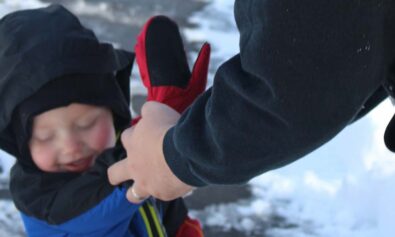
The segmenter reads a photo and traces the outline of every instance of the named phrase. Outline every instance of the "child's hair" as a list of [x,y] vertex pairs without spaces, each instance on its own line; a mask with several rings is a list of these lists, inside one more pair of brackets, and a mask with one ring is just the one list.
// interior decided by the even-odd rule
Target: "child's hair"
[[9,14],[0,20],[0,148],[15,156],[22,165],[34,165],[30,158],[27,146],[27,142],[31,135],[31,123],[34,116],[45,111],[72,103],[82,103],[106,107],[113,112],[116,129],[120,130],[128,126],[130,121],[129,104],[129,80],[134,54],[121,50],[114,49],[112,45],[105,43],[100,43],[92,31],[82,26],[76,17],[63,7],[59,5],[52,5],[46,8],[20,11]]

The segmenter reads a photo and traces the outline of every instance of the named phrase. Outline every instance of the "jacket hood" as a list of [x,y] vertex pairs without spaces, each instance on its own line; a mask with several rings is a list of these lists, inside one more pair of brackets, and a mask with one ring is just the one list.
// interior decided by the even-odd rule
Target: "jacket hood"
[[117,82],[122,90],[126,100],[129,104],[129,79],[134,58],[134,54],[121,50],[114,49],[112,45],[99,42],[94,33],[83,26],[75,16],[62,6],[58,5],[52,5],[46,8],[18,11],[7,15],[0,20],[0,109],[0,147],[13,155],[17,155],[16,145],[9,125],[16,107],[27,98],[31,96],[49,82],[65,75],[74,74],[98,74],[115,73]]

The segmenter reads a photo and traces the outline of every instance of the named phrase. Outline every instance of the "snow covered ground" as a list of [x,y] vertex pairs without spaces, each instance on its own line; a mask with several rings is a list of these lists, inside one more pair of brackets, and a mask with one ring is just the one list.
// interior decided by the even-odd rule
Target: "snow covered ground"
[[[234,203],[207,206],[204,210],[194,211],[194,215],[202,218],[204,225],[228,230],[235,229],[244,233],[248,236],[299,237],[327,237],[331,236],[348,237],[391,237],[395,231],[395,155],[387,150],[383,143],[384,129],[395,110],[389,101],[385,101],[367,116],[346,129],[326,145],[302,159],[284,168],[261,175],[250,182],[253,194],[252,198]],[[221,62],[238,52],[238,40],[237,31],[233,18],[233,1],[225,0],[212,0],[206,8],[190,17],[190,22],[198,28],[184,28],[183,31],[188,41],[198,42],[207,41],[211,43],[213,48],[211,72],[214,72]],[[0,229],[0,236],[20,236],[22,229],[19,218],[11,202],[0,200]],[[0,15],[17,9],[43,5],[35,0],[0,0]],[[0,152],[0,161],[6,170],[11,166],[12,160]],[[0,175],[0,179],[6,177],[7,173]],[[190,58],[195,58],[197,54],[192,54]],[[210,80],[214,79],[211,73]]]

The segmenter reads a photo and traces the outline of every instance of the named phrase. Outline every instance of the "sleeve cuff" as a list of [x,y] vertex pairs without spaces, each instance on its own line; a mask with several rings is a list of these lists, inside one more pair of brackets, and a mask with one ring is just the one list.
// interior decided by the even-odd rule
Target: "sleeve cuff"
[[163,142],[163,151],[165,159],[169,167],[174,174],[183,182],[187,184],[196,187],[200,187],[208,185],[193,174],[188,164],[188,159],[180,154],[177,150],[175,146],[173,136],[174,138],[174,127],[166,132]]

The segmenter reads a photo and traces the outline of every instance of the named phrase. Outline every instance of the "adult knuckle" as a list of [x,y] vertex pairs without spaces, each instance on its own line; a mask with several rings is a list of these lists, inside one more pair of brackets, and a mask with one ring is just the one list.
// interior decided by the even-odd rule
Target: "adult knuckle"
[[174,199],[172,196],[173,195],[163,194],[162,199],[162,200],[166,201],[170,201]]
[[132,160],[128,158],[126,163],[127,169],[130,173],[134,172],[135,168],[135,166],[133,160]]
[[158,191],[157,190],[153,196],[158,198],[159,199],[164,201],[168,201],[172,200],[171,196],[169,194],[162,192]]
[[161,192],[160,192],[156,190],[152,191],[151,190],[151,195],[154,196],[154,197],[162,200],[162,196]]

